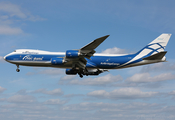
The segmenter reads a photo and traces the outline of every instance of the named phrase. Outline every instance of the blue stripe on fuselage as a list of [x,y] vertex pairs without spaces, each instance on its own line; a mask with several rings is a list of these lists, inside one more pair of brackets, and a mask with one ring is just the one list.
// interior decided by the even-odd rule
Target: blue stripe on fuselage
[[[125,63],[126,63],[132,59],[137,55],[135,54],[129,54],[131,55],[115,56],[92,56],[91,59],[92,60],[86,59],[87,61],[86,67],[89,68],[93,68],[110,69],[116,68],[118,67]],[[66,55],[51,55],[47,54],[49,55],[43,54],[13,54],[15,55],[10,55],[6,57],[6,60],[9,61],[25,61],[27,62],[32,61],[30,62],[34,61],[38,61],[43,62],[52,60],[50,59],[52,58],[59,57],[63,57]],[[62,66],[61,64],[60,66]],[[64,64],[63,65],[64,67]]]
[[34,54],[13,54],[15,55],[10,55],[6,57],[6,60],[9,61],[49,61],[52,59],[50,58],[59,57],[64,57],[64,55],[48,55],[36,54],[38,55]]
[[[95,67],[106,69],[111,69],[116,68],[121,65],[129,61],[135,57],[135,54],[129,54],[131,55],[117,56],[92,56],[90,62],[93,63],[95,63],[93,64],[97,66]],[[89,63],[89,60],[87,60],[88,61]]]

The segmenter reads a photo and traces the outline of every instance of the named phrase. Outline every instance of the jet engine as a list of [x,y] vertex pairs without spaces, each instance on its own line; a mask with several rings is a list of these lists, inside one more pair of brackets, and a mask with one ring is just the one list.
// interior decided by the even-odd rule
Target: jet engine
[[84,71],[83,75],[98,75],[103,72],[103,70],[91,69],[93,70]]
[[62,58],[52,58],[51,60],[51,64],[54,65],[62,65],[64,63],[64,59]]
[[66,53],[66,58],[78,58],[78,57],[80,54],[79,50],[67,50]]
[[103,72],[108,70],[92,70],[86,71],[84,70],[80,71],[82,70],[70,69],[66,69],[66,74],[69,75],[76,75],[77,73],[81,76],[79,77],[83,77],[83,75],[87,75],[85,76],[92,75],[98,75]]
[[77,70],[70,69],[66,69],[66,74],[69,75],[76,75],[77,74]]

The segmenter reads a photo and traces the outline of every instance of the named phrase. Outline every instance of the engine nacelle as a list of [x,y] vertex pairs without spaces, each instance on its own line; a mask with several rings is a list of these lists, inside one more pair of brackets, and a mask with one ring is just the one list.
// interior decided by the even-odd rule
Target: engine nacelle
[[66,69],[66,74],[69,75],[76,75],[77,73],[77,71],[72,69]]
[[108,71],[106,70],[101,70],[97,69],[99,70],[93,69],[89,70],[86,72],[86,71],[82,74],[85,75],[98,75],[104,72],[104,71]]
[[101,74],[97,71],[98,72],[89,72],[83,74],[85,75],[97,75]]
[[78,58],[78,57],[80,54],[79,50],[67,50],[66,53],[66,57],[69,58]]
[[51,60],[51,64],[54,65],[62,65],[64,63],[64,59],[62,58],[52,58]]

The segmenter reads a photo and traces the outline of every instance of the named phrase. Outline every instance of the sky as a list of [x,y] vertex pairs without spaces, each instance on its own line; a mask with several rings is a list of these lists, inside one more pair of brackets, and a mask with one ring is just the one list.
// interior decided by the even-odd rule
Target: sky
[[[174,48],[175,42],[174,38],[175,30],[175,1],[173,0],[114,0],[38,0],[0,0],[0,91],[0,116],[1,120],[75,120],[114,120],[118,119],[123,120],[174,120],[175,118],[175,63]],[[49,68],[31,67],[20,66],[20,72],[16,73],[16,65],[5,62],[2,57],[16,49],[36,49],[57,52],[65,52],[66,50],[79,49],[97,38],[107,35],[111,35],[95,50],[99,53],[117,54],[120,53],[135,53],[141,49],[157,37],[163,33],[171,33],[172,35],[166,49],[167,52],[166,57],[168,62],[147,65],[117,70],[111,70],[97,76],[86,76],[82,79],[77,76],[67,76],[64,69]]]

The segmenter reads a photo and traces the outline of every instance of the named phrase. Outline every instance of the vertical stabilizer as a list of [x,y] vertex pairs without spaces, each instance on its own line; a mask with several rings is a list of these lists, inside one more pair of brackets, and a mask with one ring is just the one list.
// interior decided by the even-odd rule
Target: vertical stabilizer
[[[137,61],[141,61],[143,59],[147,60],[150,59],[157,59],[156,57],[160,58],[158,59],[165,57],[162,55],[164,55],[167,53],[164,51],[167,44],[171,36],[171,34],[166,34],[164,33],[162,34],[146,46],[138,52],[135,55],[135,57],[126,63],[122,65],[122,66],[126,65],[131,64]],[[150,57],[151,56],[153,57]]]
[[148,46],[154,49],[157,49],[158,51],[159,52],[164,51],[165,48],[171,36],[171,34],[162,34],[154,40],[150,43],[149,42]]
[[139,57],[141,57],[153,55],[158,53],[164,51],[167,44],[171,36],[171,34],[162,34],[150,43],[137,53]]

